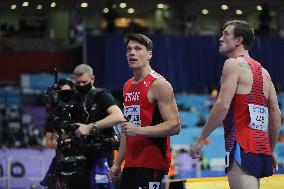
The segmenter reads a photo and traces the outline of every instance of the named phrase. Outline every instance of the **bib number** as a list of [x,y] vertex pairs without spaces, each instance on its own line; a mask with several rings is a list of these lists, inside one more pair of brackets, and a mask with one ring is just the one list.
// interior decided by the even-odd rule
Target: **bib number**
[[127,120],[127,122],[130,122],[137,127],[141,127],[141,123],[140,110],[140,106],[138,105],[134,105],[130,106],[124,106],[124,115]]
[[248,104],[249,108],[250,115],[251,121],[249,125],[250,128],[263,131],[267,131],[268,127],[268,108],[266,107],[252,104]]
[[160,182],[149,182],[149,189],[160,189]]

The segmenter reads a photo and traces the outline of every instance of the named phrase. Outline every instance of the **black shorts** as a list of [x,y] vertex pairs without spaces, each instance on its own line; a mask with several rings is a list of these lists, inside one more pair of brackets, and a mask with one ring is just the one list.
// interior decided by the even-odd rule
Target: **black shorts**
[[161,189],[162,180],[164,175],[164,171],[147,168],[128,168],[128,167],[123,169],[122,175],[120,183],[120,188],[123,189]]

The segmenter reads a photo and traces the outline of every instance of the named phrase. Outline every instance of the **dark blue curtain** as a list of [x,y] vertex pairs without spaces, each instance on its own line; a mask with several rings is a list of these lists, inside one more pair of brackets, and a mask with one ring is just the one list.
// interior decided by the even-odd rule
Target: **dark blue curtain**
[[275,85],[277,84],[283,87],[284,87],[284,77],[283,73],[284,69],[284,39],[278,38],[272,38],[265,37],[261,38],[257,38],[253,47],[251,55],[258,61],[260,62],[265,69],[267,69]]
[[[192,92],[212,86],[219,86],[219,82],[222,69],[225,58],[218,53],[219,42],[217,37],[177,37],[155,36],[151,38],[154,44],[153,57],[151,63],[152,68],[165,77],[172,85],[176,92]],[[118,91],[122,90],[124,84],[128,78],[132,77],[131,71],[128,67],[126,57],[126,52],[122,37],[103,37],[87,36],[87,63],[94,68],[96,77],[96,85]],[[281,76],[284,60],[284,39],[276,38],[257,38],[255,43],[250,52],[251,56],[261,63],[269,71],[274,82],[283,86],[284,82],[284,77]]]

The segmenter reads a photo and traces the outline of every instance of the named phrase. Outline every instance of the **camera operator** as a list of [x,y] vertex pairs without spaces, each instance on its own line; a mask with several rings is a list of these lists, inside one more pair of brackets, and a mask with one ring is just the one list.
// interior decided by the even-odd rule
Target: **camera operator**
[[[45,129],[46,147],[49,148],[56,148],[58,136],[56,133],[56,129],[51,116],[49,116],[47,122]],[[57,84],[57,88],[60,90],[75,90],[75,86],[73,82],[69,80],[65,79],[60,79]]]
[[[39,183],[43,186],[48,186],[49,189],[54,189],[59,187],[60,185],[58,178],[56,178],[56,166],[58,165],[57,158],[60,154],[60,149],[59,151],[57,148],[55,157],[53,158],[48,170],[45,176],[41,182]],[[52,114],[48,117],[45,129],[45,131],[46,147],[52,149],[56,148],[57,144],[57,141],[59,137],[58,133],[57,129],[58,130],[53,114]],[[52,89],[55,90],[75,90],[75,86],[74,83],[69,80],[65,79],[60,79],[56,85],[56,89]]]
[[[92,135],[95,139],[99,136],[104,136],[107,138],[113,137],[113,126],[120,123],[124,121],[123,115],[119,107],[117,106],[113,97],[108,90],[100,88],[95,88],[93,84],[94,84],[95,77],[93,74],[93,70],[90,66],[85,64],[82,64],[77,66],[74,70],[73,74],[76,88],[83,100],[85,110],[88,112],[88,116],[87,120],[83,123],[75,123],[78,127],[75,132],[76,136],[80,138]],[[87,158],[89,168],[88,173],[89,184],[89,188],[94,189],[99,189],[100,187],[109,189],[112,188],[111,184],[107,176],[109,168],[107,159],[110,158],[113,153],[113,148],[111,147],[103,146],[103,148],[99,150],[89,150],[84,153]]]

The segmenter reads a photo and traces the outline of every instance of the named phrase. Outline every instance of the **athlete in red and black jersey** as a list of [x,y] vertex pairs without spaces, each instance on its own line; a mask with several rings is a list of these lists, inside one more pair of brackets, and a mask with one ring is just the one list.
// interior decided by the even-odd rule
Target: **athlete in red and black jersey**
[[218,126],[223,121],[225,133],[226,163],[226,171],[228,174],[229,183],[231,189],[258,189],[260,185],[260,178],[272,175],[277,166],[277,162],[274,151],[279,135],[279,131],[281,118],[275,90],[269,74],[258,62],[249,57],[248,49],[250,48],[255,38],[253,29],[246,21],[234,20],[226,23],[224,27],[223,34],[220,40],[220,45],[219,52],[228,57],[224,65],[221,80],[221,89],[217,100],[211,112],[202,132],[191,149],[191,154],[194,158],[199,157],[201,148],[205,140]]
[[170,162],[170,140],[169,136],[177,134],[180,129],[180,124],[177,107],[174,96],[173,90],[170,84],[161,76],[151,69],[149,63],[152,56],[152,43],[149,38],[141,34],[133,34],[126,37],[127,53],[127,58],[129,66],[133,70],[134,77],[128,80],[125,85],[123,90],[124,98],[124,114],[126,121],[122,126],[123,135],[121,140],[119,152],[113,166],[110,171],[109,176],[112,178],[118,177],[120,164],[125,160],[125,166],[122,175],[120,188],[144,188],[157,189],[161,188],[161,182],[164,175],[168,173]]

